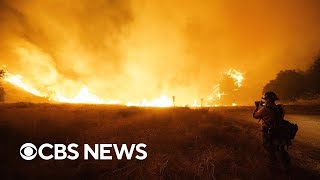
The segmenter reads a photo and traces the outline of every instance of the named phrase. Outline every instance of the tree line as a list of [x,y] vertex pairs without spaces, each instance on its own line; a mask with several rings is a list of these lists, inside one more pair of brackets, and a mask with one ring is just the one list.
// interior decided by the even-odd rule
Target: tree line
[[295,101],[299,99],[309,100],[316,99],[320,98],[320,55],[314,61],[308,68],[306,71],[294,70],[283,70],[278,73],[275,79],[266,84],[263,89],[263,93],[269,91],[274,91],[278,95],[281,100],[291,101]]

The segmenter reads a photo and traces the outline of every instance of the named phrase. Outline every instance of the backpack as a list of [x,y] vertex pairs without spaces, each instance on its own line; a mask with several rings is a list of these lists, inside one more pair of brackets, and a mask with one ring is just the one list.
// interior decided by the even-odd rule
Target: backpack
[[298,130],[298,125],[290,122],[287,120],[283,119],[283,109],[281,105],[277,105],[276,108],[271,109],[276,113],[277,119],[274,126],[270,129],[270,133],[274,138],[274,139],[278,140],[279,145],[286,145],[287,147],[291,145],[292,145],[291,139],[292,141],[295,137]]
[[279,126],[280,126],[279,128],[283,130],[281,131],[285,132],[283,133],[287,135],[288,139],[292,140],[293,139],[294,139],[296,134],[298,130],[298,125],[290,122],[287,120],[283,120],[285,119],[281,120]]

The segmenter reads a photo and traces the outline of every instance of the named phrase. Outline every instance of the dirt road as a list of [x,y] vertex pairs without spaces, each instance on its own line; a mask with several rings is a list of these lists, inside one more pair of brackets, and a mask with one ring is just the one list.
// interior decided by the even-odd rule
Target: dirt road
[[[298,124],[299,129],[294,141],[304,142],[303,143],[309,146],[315,147],[320,150],[320,115],[316,113],[314,114],[292,114],[288,113],[285,115],[285,119],[290,121],[290,122]],[[245,109],[236,109],[230,110],[225,113],[226,116],[235,117],[236,117],[245,121],[251,122],[255,122],[255,119],[252,118],[252,110],[249,108]]]
[[303,115],[291,114],[287,114],[284,118],[294,123],[298,124],[299,128],[298,132],[296,136],[296,140],[299,141],[304,142],[315,147],[320,148],[320,115]]

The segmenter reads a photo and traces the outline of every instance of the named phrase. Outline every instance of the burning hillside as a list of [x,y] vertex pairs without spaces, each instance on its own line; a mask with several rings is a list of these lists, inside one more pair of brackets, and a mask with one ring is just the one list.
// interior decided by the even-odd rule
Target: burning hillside
[[5,102],[11,103],[20,102],[40,103],[48,103],[50,102],[47,98],[36,96],[14,85],[8,82],[0,80],[0,85],[3,90],[5,93],[4,98]]
[[[120,104],[130,106],[145,106],[160,107],[181,106],[185,106],[184,104],[175,104],[175,98],[180,96],[174,96],[170,99],[169,96],[163,95],[158,98],[156,98],[148,101],[146,97],[142,101],[134,102],[129,100],[124,102],[124,101],[113,99],[115,100],[108,100],[101,98],[94,94],[92,94],[87,86],[83,86],[79,90],[74,92],[73,96],[68,97],[63,94],[63,89],[52,89],[52,87],[47,87],[42,91],[32,86],[32,83],[27,83],[31,81],[25,79],[22,75],[17,74],[13,74],[7,71],[3,80],[35,96],[45,98],[49,100],[54,102],[75,103],[105,104]],[[214,88],[213,93],[205,98],[199,97],[200,101],[194,100],[190,100],[190,106],[196,107],[207,106],[232,105],[236,105],[236,101],[230,104],[223,104],[223,97],[228,95],[224,91],[220,89],[220,84],[217,84]],[[242,87],[244,77],[242,73],[234,69],[230,69],[223,74],[233,80],[233,84],[236,88],[235,91]]]

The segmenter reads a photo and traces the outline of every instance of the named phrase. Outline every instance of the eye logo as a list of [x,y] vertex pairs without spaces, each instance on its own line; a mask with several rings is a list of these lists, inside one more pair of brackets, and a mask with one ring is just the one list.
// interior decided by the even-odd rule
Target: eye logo
[[31,160],[35,158],[37,154],[37,149],[35,145],[31,143],[26,143],[22,145],[20,149],[20,155],[23,159],[27,160]]

